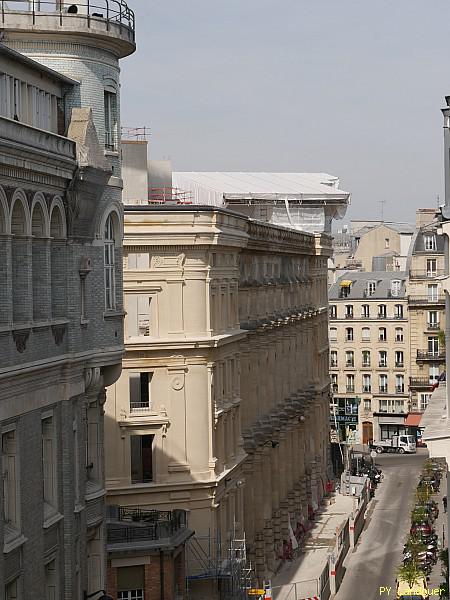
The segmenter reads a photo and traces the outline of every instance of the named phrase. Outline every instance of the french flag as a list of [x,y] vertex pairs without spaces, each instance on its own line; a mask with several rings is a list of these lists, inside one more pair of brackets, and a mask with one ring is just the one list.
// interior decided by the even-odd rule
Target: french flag
[[432,391],[436,390],[439,386],[440,382],[445,381],[446,381],[446,372],[444,372],[440,374],[439,378],[435,382],[432,387]]

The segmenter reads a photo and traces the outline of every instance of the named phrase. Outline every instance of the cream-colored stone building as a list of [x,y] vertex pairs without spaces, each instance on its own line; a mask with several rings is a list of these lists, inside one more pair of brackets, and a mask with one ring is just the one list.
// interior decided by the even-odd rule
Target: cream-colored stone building
[[[442,277],[445,271],[444,238],[437,235],[437,227],[434,221],[435,210],[423,209],[418,211],[417,220],[422,226],[417,232],[412,244],[409,260],[408,300],[409,310],[411,367],[410,372],[411,410],[421,414],[426,408],[433,386],[445,370],[445,299],[442,284]],[[420,414],[415,417],[416,425],[420,425]],[[427,215],[429,223],[425,222]]]
[[[105,423],[108,502],[124,506],[165,509],[187,509],[190,528],[196,531],[196,544],[205,550],[209,560],[188,562],[192,597],[211,599],[217,595],[217,564],[223,568],[230,540],[244,540],[259,583],[276,569],[286,549],[289,517],[293,528],[300,531],[300,525],[318,505],[328,476],[329,402],[327,318],[327,260],[331,252],[331,240],[327,235],[308,234],[254,221],[227,210],[210,207],[125,206],[124,277],[126,351],[121,379],[108,392]],[[226,584],[222,583],[222,597],[226,597]]]
[[409,346],[408,309],[406,295],[406,284],[407,276],[405,272],[346,272],[330,289],[330,366],[333,396],[333,402],[331,414],[332,428],[341,431],[341,438],[349,442],[367,443],[373,440],[387,439],[405,430],[404,422],[409,409],[408,390],[410,357]]

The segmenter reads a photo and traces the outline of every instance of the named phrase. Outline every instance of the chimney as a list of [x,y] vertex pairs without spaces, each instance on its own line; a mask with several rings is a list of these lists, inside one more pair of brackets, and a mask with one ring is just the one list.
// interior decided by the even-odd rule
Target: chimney
[[447,107],[441,110],[444,117],[444,164],[445,186],[445,205],[450,208],[450,96],[446,96],[445,99],[446,99]]

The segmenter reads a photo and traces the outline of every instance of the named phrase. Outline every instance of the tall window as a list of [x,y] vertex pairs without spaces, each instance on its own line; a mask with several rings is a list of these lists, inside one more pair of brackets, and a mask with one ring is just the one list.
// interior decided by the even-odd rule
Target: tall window
[[370,351],[366,350],[363,350],[362,353],[362,366],[365,367],[370,367],[371,360],[371,356]]
[[420,393],[419,398],[419,409],[421,412],[425,411],[428,405],[431,395],[430,393]]
[[56,452],[56,439],[54,421],[53,416],[42,419],[42,455],[43,477],[43,497],[46,505],[55,509],[57,508],[57,483],[56,479],[57,475]]
[[330,341],[337,341],[337,328],[330,328],[330,332],[329,337]]
[[387,351],[383,350],[381,351],[379,351],[379,367],[387,367]]
[[385,238],[385,249],[389,249],[390,245],[390,240],[389,238]]
[[438,285],[436,284],[429,284],[427,289],[428,293],[428,301],[432,302],[436,302],[438,299]]
[[424,237],[424,247],[426,251],[436,251],[436,235],[434,234],[425,234]]
[[386,328],[382,327],[380,328],[379,329],[379,341],[387,341],[387,332]]
[[151,408],[150,391],[150,383],[153,374],[148,372],[137,373],[131,372],[129,374],[130,400],[130,408],[131,412],[136,412],[149,410]]
[[353,318],[353,305],[346,305],[345,308],[345,317],[348,318]]
[[371,375],[369,374],[364,374],[363,377],[363,393],[370,393],[371,391]]
[[387,308],[385,304],[380,304],[378,307],[378,318],[386,318],[387,316]]
[[58,600],[59,596],[58,591],[58,575],[56,565],[57,567],[56,559],[55,559],[45,565],[45,585],[46,593],[45,600]]
[[113,151],[117,150],[117,97],[115,93],[106,91],[104,93],[104,104],[105,126],[105,149]]
[[353,374],[347,374],[346,377],[346,391],[349,392],[354,392],[355,390],[354,384],[355,378]]
[[433,384],[438,381],[439,377],[439,365],[437,364],[430,364],[429,367],[429,384]]
[[12,430],[2,435],[2,468],[3,484],[4,506],[4,521],[16,529],[20,530],[20,520],[19,509],[20,505],[19,496],[19,484],[18,463],[17,448],[16,431]]
[[105,288],[105,307],[108,309],[115,309],[115,235],[112,215],[109,215],[105,223],[104,240],[104,266]]
[[434,311],[428,311],[428,327],[431,329],[435,329],[439,328],[439,315],[438,311],[432,310]]
[[370,328],[366,327],[363,327],[362,330],[362,341],[370,341]]
[[331,373],[331,381],[332,391],[336,393],[338,392],[338,375],[337,373],[333,373],[332,375]]
[[5,600],[20,600],[21,596],[19,590],[19,579],[15,579],[15,580],[5,586]]
[[338,365],[338,358],[337,351],[335,350],[331,350],[330,353],[330,365],[332,368],[336,368]]
[[333,319],[337,318],[337,306],[335,305],[330,305],[330,318]]
[[427,259],[426,264],[426,273],[427,277],[435,277],[437,273],[437,260],[433,258],[434,259]]
[[405,389],[404,382],[404,376],[400,374],[396,375],[396,393],[404,393]]
[[401,285],[401,281],[399,280],[393,280],[391,283],[391,294],[394,298],[395,297],[399,296],[400,292]]
[[402,351],[396,351],[395,354],[395,366],[398,367],[403,367],[404,365],[404,352]]
[[370,306],[367,304],[363,304],[361,308],[361,316],[364,318],[370,318]]
[[352,351],[346,351],[346,367],[354,367],[354,352]]
[[354,337],[354,335],[353,328],[346,328],[346,341],[353,341]]
[[382,393],[387,393],[388,389],[387,374],[380,374],[379,377],[379,392]]
[[153,481],[153,445],[154,435],[138,435],[136,436],[130,436],[131,444],[131,479],[132,483],[148,483]]
[[439,354],[439,340],[437,336],[429,336],[428,339],[428,355],[431,356],[437,357]]
[[403,309],[403,305],[399,304],[396,304],[395,307],[394,318],[398,319],[402,319],[404,315]]
[[368,296],[372,296],[375,292],[376,288],[376,281],[369,281],[367,284],[367,294]]
[[403,328],[396,328],[395,331],[395,341],[398,342],[402,342],[404,341],[404,337]]

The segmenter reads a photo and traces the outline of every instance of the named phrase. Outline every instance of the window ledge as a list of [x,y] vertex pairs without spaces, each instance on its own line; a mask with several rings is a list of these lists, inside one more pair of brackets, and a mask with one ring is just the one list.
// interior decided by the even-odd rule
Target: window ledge
[[120,151],[116,150],[105,149],[104,151],[104,155],[107,156],[113,157],[117,157],[119,156],[119,152]]
[[4,533],[4,543],[3,552],[8,553],[19,547],[24,544],[27,540],[23,534],[13,526],[6,523]]
[[106,491],[102,485],[96,481],[88,480],[86,484],[85,501],[88,502],[96,499],[106,495]]
[[44,516],[43,529],[47,529],[60,521],[64,518],[62,514],[57,511],[54,507],[45,502],[44,503]]
[[122,319],[124,318],[126,313],[123,309],[118,309],[116,310],[105,310],[103,314],[103,318],[106,319]]

